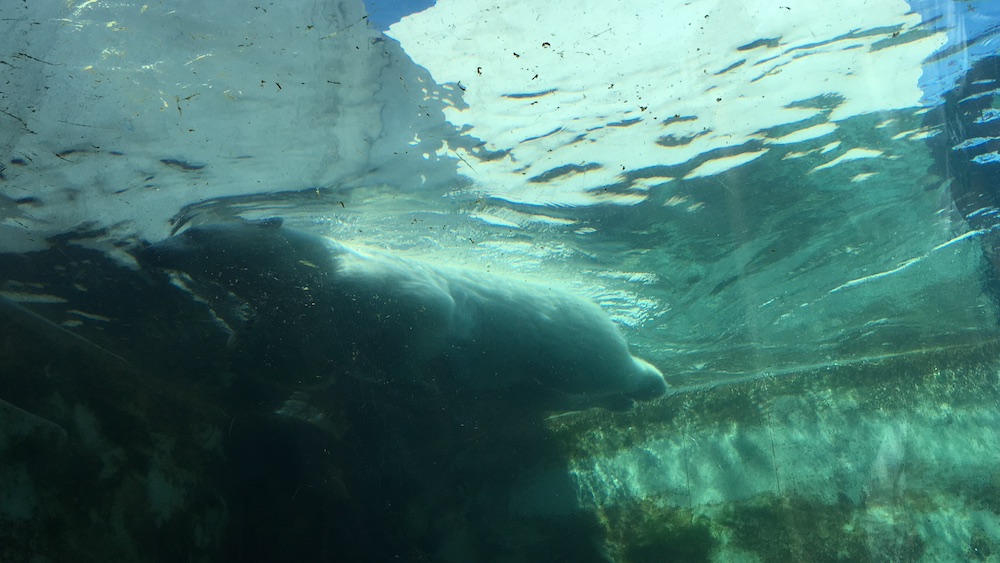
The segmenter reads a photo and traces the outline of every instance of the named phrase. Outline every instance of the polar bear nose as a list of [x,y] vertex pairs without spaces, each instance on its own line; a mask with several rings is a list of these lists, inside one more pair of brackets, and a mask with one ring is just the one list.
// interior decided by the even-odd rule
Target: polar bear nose
[[652,400],[665,394],[668,387],[659,369],[642,359],[633,357],[634,364],[638,381],[636,387],[627,395],[634,400]]

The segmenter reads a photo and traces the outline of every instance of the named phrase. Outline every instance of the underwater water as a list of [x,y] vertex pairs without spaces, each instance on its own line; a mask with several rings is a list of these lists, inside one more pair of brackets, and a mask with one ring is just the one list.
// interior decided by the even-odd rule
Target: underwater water
[[298,0],[290,4],[90,2],[0,5],[0,560],[605,561],[988,561],[1000,556],[998,375],[1000,151],[1000,4],[991,1],[783,2],[606,2]]

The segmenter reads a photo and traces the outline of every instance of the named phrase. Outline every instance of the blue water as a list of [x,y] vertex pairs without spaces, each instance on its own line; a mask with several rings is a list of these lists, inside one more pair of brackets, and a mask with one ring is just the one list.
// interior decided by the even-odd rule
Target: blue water
[[[925,92],[925,99],[930,103],[938,103],[942,94],[953,86],[963,73],[968,71],[973,61],[981,57],[995,54],[1000,46],[1000,3],[992,0],[971,1],[958,3],[944,2],[937,0],[908,0],[914,10],[924,16],[925,20],[933,20],[936,28],[943,29],[947,31],[947,43],[939,52],[942,56],[936,60],[928,62],[921,85]],[[958,18],[950,17],[949,11],[953,6],[962,12]]]
[[407,15],[422,11],[434,5],[435,0],[364,0],[368,13],[368,20],[377,29],[384,30]]

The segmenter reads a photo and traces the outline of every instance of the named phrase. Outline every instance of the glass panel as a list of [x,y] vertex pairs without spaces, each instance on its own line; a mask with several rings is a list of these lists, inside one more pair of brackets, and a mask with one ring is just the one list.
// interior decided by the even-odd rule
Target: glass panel
[[227,1],[154,3],[89,1],[0,5],[0,343],[0,560],[173,559],[524,561],[988,560],[1000,552],[996,411],[1000,179],[1000,4],[986,0],[720,2],[456,0],[299,0],[279,5]]

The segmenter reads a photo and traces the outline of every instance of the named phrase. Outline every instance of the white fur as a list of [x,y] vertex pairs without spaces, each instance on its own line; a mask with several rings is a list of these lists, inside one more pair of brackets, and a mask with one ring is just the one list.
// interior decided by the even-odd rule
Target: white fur
[[576,408],[595,405],[619,406],[633,399],[649,399],[664,393],[666,386],[660,371],[649,363],[630,354],[623,335],[597,304],[560,290],[461,269],[434,266],[388,254],[355,250],[330,239],[271,225],[234,223],[196,227],[150,248],[146,255],[152,263],[219,283],[267,314],[280,315],[281,319],[267,323],[268,329],[285,331],[273,338],[307,339],[333,359],[352,358],[361,369],[376,372],[378,377],[400,377],[427,381],[476,396],[510,393],[539,399],[545,408]]

